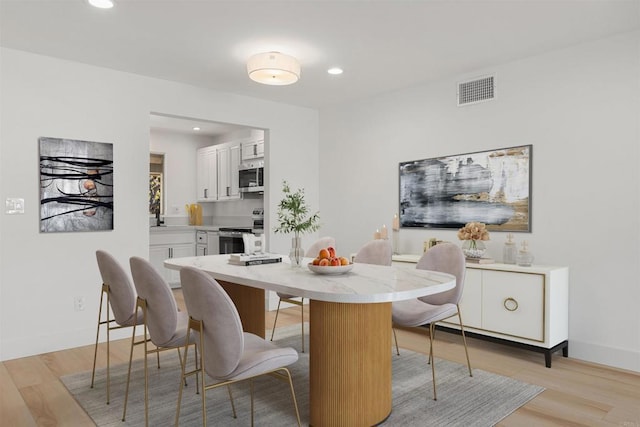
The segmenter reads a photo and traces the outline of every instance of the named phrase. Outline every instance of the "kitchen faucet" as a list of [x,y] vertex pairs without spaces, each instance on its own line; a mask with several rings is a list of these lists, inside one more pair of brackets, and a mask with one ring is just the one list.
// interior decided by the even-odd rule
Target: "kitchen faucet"
[[165,222],[160,219],[160,208],[159,206],[156,210],[155,214],[156,218],[156,226],[160,226]]

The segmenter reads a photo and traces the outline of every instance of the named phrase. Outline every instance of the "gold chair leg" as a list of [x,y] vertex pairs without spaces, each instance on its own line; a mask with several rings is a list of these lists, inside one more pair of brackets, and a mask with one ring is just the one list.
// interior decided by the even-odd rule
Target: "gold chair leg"
[[273,326],[272,330],[271,339],[269,340],[273,341],[274,335],[275,330],[279,312],[281,301],[280,297],[279,299],[275,317]]
[[392,327],[392,330],[395,342],[396,352],[398,356],[400,355],[396,332],[395,328]]
[[[133,328],[131,344],[128,370],[127,379],[127,383],[126,387],[124,404],[122,420],[124,422],[125,420],[127,408],[129,390],[131,371],[132,359],[134,346],[135,342],[136,324],[134,324]],[[137,311],[137,306],[136,309]]]
[[470,361],[466,339],[460,310],[458,305],[458,315],[460,323],[462,337],[468,366],[470,376],[473,377],[471,365],[470,366]]
[[302,351],[300,352],[304,353],[305,351],[305,345],[304,326],[304,298],[301,298],[301,325],[302,345]]
[[[436,340],[435,339],[435,330],[436,332],[435,325],[432,331],[431,326],[429,328],[430,339]],[[431,349],[430,350],[428,361],[428,364],[432,364],[432,360],[433,360]]]
[[292,379],[289,370],[286,368],[281,369],[286,372],[288,379],[290,387],[292,398],[294,404],[294,408],[295,408],[298,425],[300,427],[301,427],[301,422],[296,398],[293,385]]
[[253,379],[254,378],[250,379],[250,390],[251,410],[251,426],[253,427],[254,425],[254,383]]
[[237,418],[237,416],[234,402],[232,394],[231,386],[229,385],[227,386],[229,397],[231,402],[233,415],[234,418]]
[[[184,361],[181,360],[181,377],[179,383],[179,392],[177,405],[176,412],[175,423],[175,427],[178,427],[180,414],[181,404],[183,389],[183,385],[185,381],[185,370],[187,359],[188,348],[188,344],[186,346],[185,344]],[[197,367],[197,358],[196,360],[196,369]],[[188,343],[188,335],[186,339]]]
[[433,322],[429,326],[430,334],[429,332],[430,344],[430,357],[432,373],[433,387],[433,399],[437,401],[436,388],[435,365],[435,359],[433,355],[433,343],[435,326]]
[[110,309],[109,311],[110,303],[110,297],[107,292],[107,321],[106,325],[107,347],[107,404],[111,403],[110,402],[110,328],[111,330],[110,323]]
[[145,427],[148,427],[148,341],[146,323],[145,321],[144,336],[144,382],[145,394],[144,392],[145,400]]
[[99,334],[101,322],[101,316],[103,301],[104,292],[101,291],[100,303],[99,308],[97,327],[96,338],[94,350],[94,355],[92,375],[91,383],[90,388],[94,388],[94,382],[96,365],[98,345],[99,338]]

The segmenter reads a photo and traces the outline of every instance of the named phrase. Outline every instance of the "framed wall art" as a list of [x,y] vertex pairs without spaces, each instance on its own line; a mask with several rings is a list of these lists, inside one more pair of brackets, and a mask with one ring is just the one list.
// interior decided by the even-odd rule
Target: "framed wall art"
[[532,145],[519,146],[405,162],[399,163],[399,200],[400,226],[407,228],[430,228],[437,229],[460,228],[466,223],[475,221],[487,224],[488,229],[494,231],[531,232],[531,187]]
[[149,215],[156,215],[157,211],[158,212],[163,215],[163,196],[162,192],[163,186],[163,178],[162,173],[156,172],[150,172],[149,181]]
[[107,143],[45,137],[40,137],[39,142],[40,182],[40,232],[64,232],[113,230],[113,144]]

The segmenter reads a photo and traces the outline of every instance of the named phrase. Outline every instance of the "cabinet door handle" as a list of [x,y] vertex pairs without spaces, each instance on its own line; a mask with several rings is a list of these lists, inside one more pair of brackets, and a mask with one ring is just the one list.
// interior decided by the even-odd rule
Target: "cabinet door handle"
[[253,146],[254,156],[257,156],[257,144],[254,144]]
[[230,196],[230,187],[227,186],[226,189],[226,195],[229,196]]
[[169,248],[169,258],[172,258],[173,256],[173,248]]
[[503,305],[505,309],[511,312],[517,311],[518,307],[518,303],[514,298],[510,297],[508,297],[503,301]]
[[204,189],[204,197],[205,199],[208,198],[207,193],[208,193],[208,189]]

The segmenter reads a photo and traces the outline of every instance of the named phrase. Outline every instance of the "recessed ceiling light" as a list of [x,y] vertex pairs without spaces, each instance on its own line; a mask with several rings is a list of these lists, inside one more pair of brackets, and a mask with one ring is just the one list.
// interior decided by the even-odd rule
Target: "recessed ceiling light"
[[88,3],[93,6],[98,8],[105,9],[109,9],[114,7],[115,3],[113,0],[88,0]]
[[199,131],[202,129],[199,127],[193,127],[193,130],[195,131]]
[[343,71],[342,69],[337,67],[329,68],[327,72],[332,75],[339,75],[343,73]]

